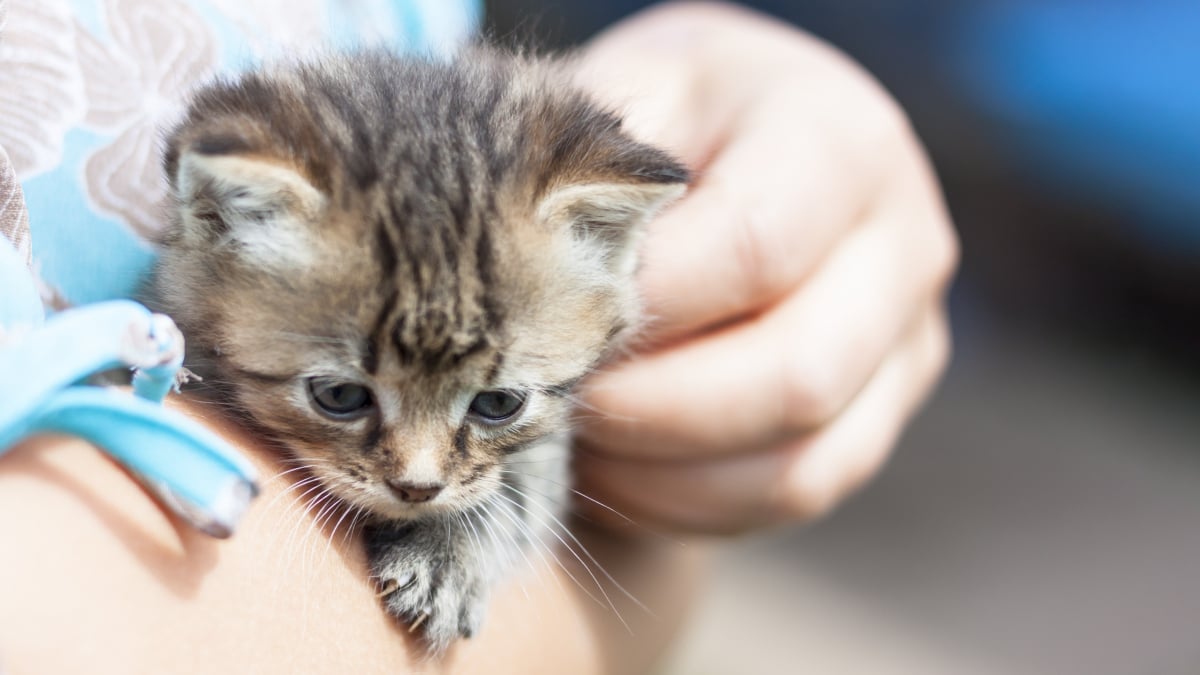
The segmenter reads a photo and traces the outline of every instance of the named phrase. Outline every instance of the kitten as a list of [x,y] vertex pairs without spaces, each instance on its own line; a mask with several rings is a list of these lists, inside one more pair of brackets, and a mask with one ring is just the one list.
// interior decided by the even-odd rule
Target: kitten
[[552,62],[477,48],[450,62],[407,59],[376,51],[275,66],[198,90],[183,121],[170,133],[163,162],[175,204],[154,281],[157,304],[175,319],[188,338],[189,362],[259,429],[288,449],[339,499],[371,516],[364,533],[372,574],[380,581],[387,611],[421,627],[433,651],[478,630],[491,584],[555,525],[569,492],[567,437],[571,390],[635,327],[639,306],[632,279],[639,235],[646,220],[683,192],[689,173],[669,156],[624,134],[620,120],[570,86],[564,68]]

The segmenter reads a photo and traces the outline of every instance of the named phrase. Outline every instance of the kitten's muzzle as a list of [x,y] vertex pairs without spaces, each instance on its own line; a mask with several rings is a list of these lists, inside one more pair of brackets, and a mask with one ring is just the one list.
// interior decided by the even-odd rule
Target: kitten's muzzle
[[432,500],[443,490],[444,484],[418,484],[397,480],[388,480],[387,484],[396,496],[406,503],[424,503]]

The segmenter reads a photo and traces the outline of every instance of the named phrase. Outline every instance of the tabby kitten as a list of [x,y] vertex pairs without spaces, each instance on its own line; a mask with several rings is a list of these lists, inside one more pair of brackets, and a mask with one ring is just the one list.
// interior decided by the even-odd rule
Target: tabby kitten
[[451,62],[406,59],[378,51],[278,65],[198,90],[183,121],[169,135],[164,163],[175,204],[154,282],[157,305],[174,317],[188,339],[190,364],[257,428],[292,452],[339,499],[371,516],[364,533],[372,574],[379,580],[388,612],[422,627],[431,649],[440,650],[480,627],[490,586],[526,548],[548,534],[567,499],[569,393],[636,324],[639,309],[632,278],[639,232],[646,220],[683,192],[689,174],[673,158],[624,134],[620,119],[572,88],[560,65],[479,48]]

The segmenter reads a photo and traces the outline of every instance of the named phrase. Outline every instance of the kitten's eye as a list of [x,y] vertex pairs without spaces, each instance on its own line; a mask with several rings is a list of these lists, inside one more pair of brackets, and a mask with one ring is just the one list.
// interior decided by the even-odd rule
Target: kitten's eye
[[373,400],[370,391],[363,385],[326,378],[309,378],[308,383],[309,393],[319,412],[328,417],[339,420],[355,419],[367,413],[373,407]]
[[495,390],[481,392],[475,396],[470,405],[469,411],[485,424],[500,424],[508,421],[516,416],[523,408],[527,398],[526,393],[507,390]]

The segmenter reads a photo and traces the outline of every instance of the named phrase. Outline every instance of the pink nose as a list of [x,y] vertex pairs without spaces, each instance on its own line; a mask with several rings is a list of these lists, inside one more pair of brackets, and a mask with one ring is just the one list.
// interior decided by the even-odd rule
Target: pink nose
[[388,480],[388,486],[399,498],[405,502],[412,503],[421,503],[429,501],[435,498],[442,490],[444,486],[440,484],[430,484],[420,485],[403,481],[393,480]]

